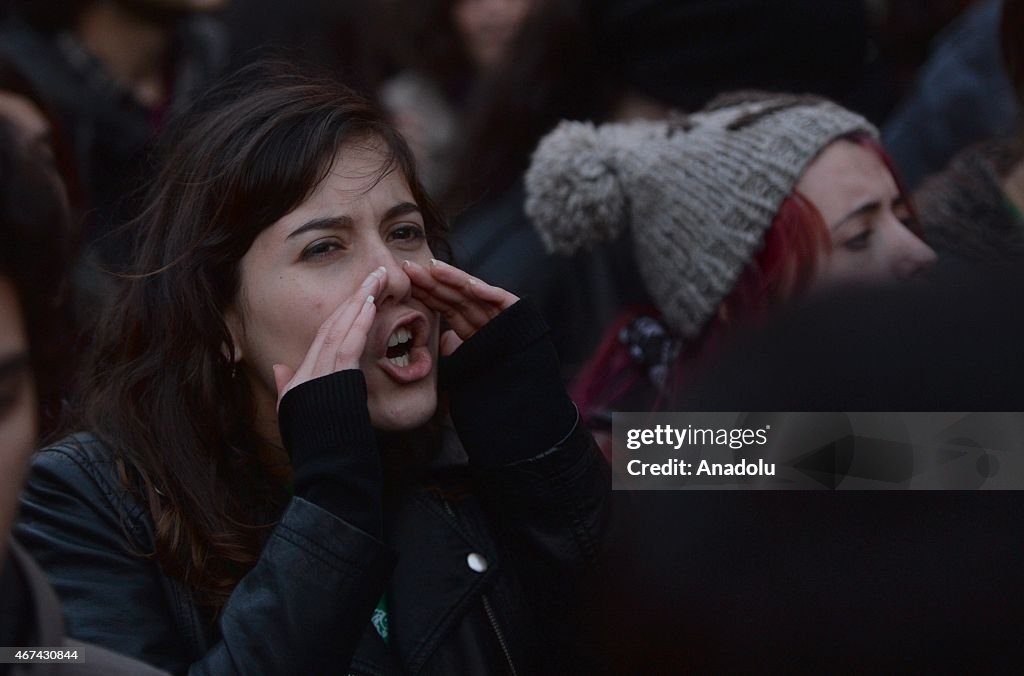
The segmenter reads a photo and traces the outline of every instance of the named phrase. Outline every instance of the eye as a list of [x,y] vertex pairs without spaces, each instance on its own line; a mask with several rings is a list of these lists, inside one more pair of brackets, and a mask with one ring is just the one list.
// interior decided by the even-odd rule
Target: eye
[[325,239],[313,242],[302,251],[301,260],[314,262],[324,260],[330,257],[342,249],[340,243],[333,239]]
[[846,240],[842,243],[842,247],[850,251],[861,251],[867,249],[870,244],[870,239],[873,231],[869,228],[865,228],[864,230]]
[[399,243],[401,245],[412,247],[413,246],[418,246],[419,242],[425,240],[425,232],[423,227],[416,224],[408,223],[397,226],[388,233],[388,240]]

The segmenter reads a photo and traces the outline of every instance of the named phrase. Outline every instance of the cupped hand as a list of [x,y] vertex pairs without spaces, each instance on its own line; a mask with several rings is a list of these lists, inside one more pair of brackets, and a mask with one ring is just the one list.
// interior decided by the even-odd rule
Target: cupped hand
[[441,336],[440,349],[442,355],[449,355],[493,318],[519,300],[517,296],[501,288],[489,285],[461,270],[442,261],[432,260],[428,267],[406,259],[403,263],[403,268],[413,284],[412,295],[431,309],[440,313],[452,328]]
[[361,286],[350,297],[346,298],[320,326],[313,341],[302,362],[296,369],[284,364],[275,364],[273,368],[278,397],[278,407],[285,393],[300,384],[342,370],[359,368],[359,364],[376,311],[374,299],[387,285],[387,270],[382,266],[370,273]]

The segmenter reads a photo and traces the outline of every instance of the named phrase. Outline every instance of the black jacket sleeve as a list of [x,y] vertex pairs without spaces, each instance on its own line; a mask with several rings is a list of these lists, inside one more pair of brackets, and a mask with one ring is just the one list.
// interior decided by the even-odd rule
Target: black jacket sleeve
[[294,476],[294,494],[311,502],[378,539],[383,537],[382,466],[369,416],[365,376],[360,370],[351,369],[337,372],[302,383],[286,393],[279,408],[279,422],[283,443],[290,453]]
[[540,314],[528,303],[520,300],[471,337],[451,356],[444,382],[449,386],[453,421],[476,475],[482,499],[508,555],[507,564],[516,571],[524,594],[520,600],[531,610],[533,633],[539,642],[531,651],[553,670],[586,670],[591,657],[578,643],[587,580],[602,561],[611,519],[611,478],[608,466],[589,432],[580,423],[578,414],[561,382],[557,359]]
[[578,414],[561,381],[557,357],[540,313],[527,301],[522,300],[505,310],[457,349],[444,365],[443,381],[450,391],[453,423],[483,486],[483,496],[502,522],[504,532],[512,534],[518,541],[519,560],[534,562],[544,575],[558,575],[596,562],[608,526],[611,482],[609,468],[588,431],[580,423]]

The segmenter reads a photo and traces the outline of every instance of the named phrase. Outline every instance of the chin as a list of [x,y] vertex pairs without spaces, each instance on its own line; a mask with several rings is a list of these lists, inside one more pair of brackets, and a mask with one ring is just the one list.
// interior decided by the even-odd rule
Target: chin
[[435,415],[437,408],[437,398],[436,389],[429,392],[411,393],[407,396],[393,396],[382,402],[370,401],[369,410],[371,422],[374,429],[381,432],[403,432],[415,430],[426,424]]

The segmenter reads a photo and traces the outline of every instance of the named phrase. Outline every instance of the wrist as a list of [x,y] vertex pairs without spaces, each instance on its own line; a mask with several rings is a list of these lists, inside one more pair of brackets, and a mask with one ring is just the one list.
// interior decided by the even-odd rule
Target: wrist
[[367,404],[367,388],[364,374],[358,368],[340,371],[299,384],[287,392],[280,403],[278,420],[282,441],[292,460],[293,466],[301,465],[307,457],[338,447],[359,448],[374,448],[375,441]]

